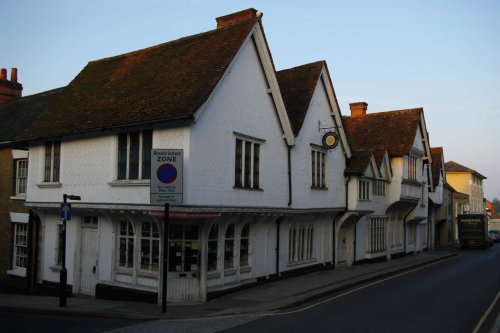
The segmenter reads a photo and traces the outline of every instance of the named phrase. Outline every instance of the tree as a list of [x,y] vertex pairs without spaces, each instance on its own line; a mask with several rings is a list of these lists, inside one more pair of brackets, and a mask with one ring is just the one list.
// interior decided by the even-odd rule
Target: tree
[[498,198],[494,198],[492,202],[493,204],[494,211],[493,214],[495,215],[500,214],[500,200]]

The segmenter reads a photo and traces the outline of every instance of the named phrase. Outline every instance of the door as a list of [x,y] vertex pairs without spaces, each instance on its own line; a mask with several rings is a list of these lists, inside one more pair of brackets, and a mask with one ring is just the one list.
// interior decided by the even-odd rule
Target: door
[[81,234],[81,246],[80,269],[80,293],[86,295],[95,296],[95,287],[97,283],[98,249],[98,235],[97,220],[93,223],[82,223]]
[[338,237],[337,248],[337,252],[338,254],[337,259],[339,263],[342,263],[346,261],[346,227],[342,226],[339,231]]

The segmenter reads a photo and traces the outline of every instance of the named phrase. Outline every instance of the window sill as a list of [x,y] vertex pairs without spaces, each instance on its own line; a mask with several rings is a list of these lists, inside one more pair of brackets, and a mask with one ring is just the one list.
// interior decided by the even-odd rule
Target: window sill
[[263,192],[264,190],[261,188],[249,188],[245,187],[233,186],[233,189],[238,190],[255,191],[259,192]]
[[248,273],[252,271],[250,270],[252,270],[250,266],[244,266],[240,268],[240,273]]
[[13,200],[26,200],[26,195],[18,195],[14,196],[11,196],[10,199]]
[[311,263],[316,261],[316,259],[314,258],[310,259],[304,260],[303,261],[293,262],[289,262],[287,265],[287,267],[291,267],[298,266],[305,264]]
[[224,276],[231,276],[236,275],[237,271],[235,268],[229,268],[224,270]]
[[19,269],[8,270],[7,273],[9,275],[17,276],[22,277],[26,277],[26,269],[19,268]]
[[38,183],[36,186],[40,188],[58,188],[62,187],[62,183],[60,182],[45,182],[41,183]]
[[329,189],[326,187],[317,187],[311,186],[311,190],[327,191]]
[[109,185],[112,187],[123,187],[142,186],[150,186],[150,180],[148,179],[144,179],[146,180],[115,180],[111,182],[108,182],[108,186]]
[[59,272],[63,269],[61,268],[63,267],[56,265],[48,267],[54,272]]
[[212,272],[208,272],[207,275],[207,279],[211,279],[220,278],[221,275],[220,272],[214,271]]

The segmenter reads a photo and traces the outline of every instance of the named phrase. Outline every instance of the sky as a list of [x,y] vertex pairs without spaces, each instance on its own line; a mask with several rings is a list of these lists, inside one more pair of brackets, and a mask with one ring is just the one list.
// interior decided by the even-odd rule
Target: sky
[[342,113],[349,115],[349,103],[363,101],[368,103],[368,112],[374,112],[423,107],[431,146],[444,148],[445,161],[452,160],[475,170],[488,178],[484,182],[485,197],[490,200],[500,197],[500,100],[495,99],[500,96],[500,1],[496,0],[393,0],[351,1],[323,0],[254,0],[185,0],[181,1],[151,0],[2,0],[0,24],[0,67],[5,68],[18,68],[18,81],[23,84],[25,96],[65,86],[91,61],[136,50],[214,29],[216,17],[252,7],[262,12],[264,28],[276,68],[280,70],[320,60],[327,62]]

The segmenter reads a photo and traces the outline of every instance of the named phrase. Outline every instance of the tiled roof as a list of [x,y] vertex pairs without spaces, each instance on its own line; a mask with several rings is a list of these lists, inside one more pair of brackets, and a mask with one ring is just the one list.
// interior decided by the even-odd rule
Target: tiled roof
[[440,183],[439,182],[440,171],[443,164],[443,148],[441,147],[431,147],[431,151],[432,163],[431,168],[433,181],[433,185],[436,186]]
[[35,139],[80,134],[113,128],[171,121],[182,119],[192,119],[193,115],[206,101],[224,74],[238,51],[258,21],[252,20],[237,24],[184,38],[134,52],[90,62],[67,87],[50,110],[50,114],[46,114],[39,119],[30,130],[24,133],[24,139]]
[[301,128],[307,112],[322,69],[325,65],[325,61],[320,61],[284,70],[278,71],[276,74],[280,88],[281,93],[292,127],[295,137],[299,134]]
[[486,179],[488,178],[484,176],[479,173],[473,169],[469,168],[458,163],[453,161],[449,161],[445,163],[445,168],[446,172],[454,173],[455,172],[460,173],[464,172],[467,173],[471,173],[475,175],[477,177],[482,179]]
[[62,93],[64,88],[60,88],[28,96],[14,100],[4,105],[0,106],[0,142],[5,142],[18,141],[19,134],[23,132],[36,120],[48,110],[48,106]]
[[360,175],[364,173],[368,167],[373,153],[370,151],[353,151],[351,158],[347,159],[346,168],[344,172],[347,175],[352,174],[356,174]]
[[413,146],[416,133],[420,123],[423,110],[421,107],[415,109],[399,110],[375,113],[371,113],[361,116],[343,116],[343,122],[349,143],[353,150],[372,150],[387,149],[389,155],[403,155],[408,154]]

